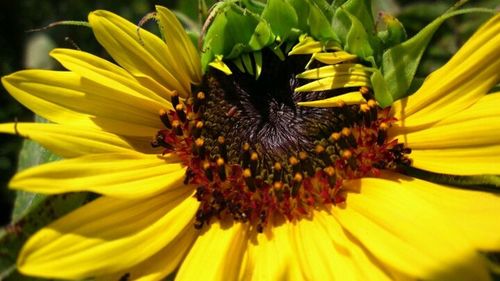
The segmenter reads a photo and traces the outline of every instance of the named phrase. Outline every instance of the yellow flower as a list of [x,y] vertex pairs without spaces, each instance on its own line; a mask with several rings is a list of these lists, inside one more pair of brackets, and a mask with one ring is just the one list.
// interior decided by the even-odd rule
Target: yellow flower
[[[215,138],[218,132],[204,132],[206,138],[201,138],[195,130],[222,124],[247,112],[230,107],[225,116],[216,108],[227,109],[231,92],[219,92],[211,86],[226,82],[226,76],[202,76],[199,55],[173,14],[165,8],[156,7],[165,42],[106,10],[90,13],[89,21],[97,39],[120,66],[81,51],[57,49],[50,54],[69,71],[25,70],[3,77],[3,85],[19,101],[53,124],[0,124],[0,132],[22,135],[38,142],[67,159],[19,172],[10,183],[12,188],[50,194],[81,191],[95,192],[103,196],[45,227],[28,240],[18,257],[18,269],[24,274],[49,278],[80,279],[92,277],[102,280],[159,280],[178,269],[176,280],[384,280],[417,279],[450,280],[490,280],[487,264],[478,251],[500,251],[500,222],[495,216],[500,210],[500,198],[494,194],[452,188],[397,174],[391,165],[404,164],[411,158],[415,167],[435,172],[461,175],[500,174],[500,116],[497,111],[500,104],[500,93],[485,95],[500,79],[500,16],[496,16],[480,29],[446,65],[432,74],[415,94],[394,104],[390,112],[379,109],[374,121],[370,113],[375,106],[369,102],[360,107],[361,112],[366,109],[368,124],[381,127],[359,131],[357,144],[348,143],[353,132],[343,129],[330,137],[339,141],[342,168],[336,166],[318,171],[320,177],[311,177],[307,165],[296,168],[309,158],[303,153],[292,159],[278,147],[270,156],[284,157],[293,173],[287,184],[298,183],[299,200],[312,199],[310,209],[289,211],[277,202],[284,179],[276,183],[269,207],[261,197],[244,201],[291,217],[286,220],[239,209],[226,216],[220,204],[239,202],[224,196],[219,202],[216,192],[240,195],[265,196],[252,190],[253,184],[262,189],[264,180],[255,175],[256,171],[281,171],[282,167],[261,167],[260,157],[270,157],[260,148],[252,148],[244,143],[242,152],[226,144],[253,125],[251,115],[225,138]],[[308,180],[321,187],[321,179],[337,188],[325,197],[336,202],[337,206],[321,201],[321,194],[310,191],[300,182]],[[388,157],[378,177],[358,176],[359,168],[368,162],[371,169],[362,175],[378,174],[371,157]],[[205,106],[205,124],[191,121],[199,106]],[[366,136],[375,137],[376,154],[358,140],[367,141]],[[225,160],[240,156],[243,162],[229,167]],[[268,145],[278,144],[281,135],[272,130],[267,132],[275,137]],[[218,153],[219,158],[212,161],[207,147]],[[340,186],[327,180],[345,177]],[[324,152],[319,142],[315,149],[319,158]],[[284,130],[293,132],[297,128],[285,125]],[[191,91],[203,84],[206,91]],[[221,103],[209,106],[210,98]],[[266,134],[253,137],[260,142]],[[156,135],[152,148],[149,140]],[[261,77],[266,77],[265,65]],[[232,155],[223,157],[225,150]],[[313,119],[310,124],[324,120]]]

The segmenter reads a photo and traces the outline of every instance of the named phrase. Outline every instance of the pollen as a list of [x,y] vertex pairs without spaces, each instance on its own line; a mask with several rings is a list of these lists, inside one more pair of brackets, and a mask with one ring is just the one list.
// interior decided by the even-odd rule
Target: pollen
[[394,169],[412,163],[408,156],[411,150],[395,140],[388,140],[387,131],[396,120],[389,115],[390,108],[381,109],[373,97],[373,93],[369,87],[363,86],[344,91],[362,93],[364,100],[357,104],[339,102],[343,106],[322,108],[298,106],[299,103],[325,99],[344,93],[333,90],[310,92],[294,91],[305,83],[297,77],[309,62],[306,56],[291,56],[284,62],[264,52],[266,66],[258,78],[235,70],[230,76],[214,71],[207,72],[201,85],[193,89],[193,95],[182,100],[176,92],[171,95],[172,110],[160,110],[159,117],[165,128],[158,132],[151,144],[155,147],[164,147],[164,153],[176,153],[187,168],[184,184],[197,187],[194,196],[201,204],[196,214],[194,227],[199,229],[210,225],[214,220],[229,219],[248,224],[259,232],[272,225],[278,218],[292,221],[312,215],[312,211],[326,205],[344,204],[347,199],[343,187],[346,180],[378,175],[381,169]]

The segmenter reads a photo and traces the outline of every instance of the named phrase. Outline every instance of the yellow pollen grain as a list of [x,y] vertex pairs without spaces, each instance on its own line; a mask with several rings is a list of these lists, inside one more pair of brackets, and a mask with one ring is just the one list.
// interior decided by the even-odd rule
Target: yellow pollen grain
[[224,144],[225,142],[225,138],[223,136],[219,136],[217,140],[219,144]]
[[204,145],[204,139],[200,138],[197,138],[195,141],[195,145],[198,147],[200,147]]
[[370,106],[372,108],[376,106],[377,104],[375,100],[371,99],[368,101],[368,106]]
[[389,125],[387,123],[383,122],[382,122],[379,127],[381,130],[385,130],[384,131],[389,129]]
[[251,160],[253,161],[257,161],[258,159],[258,154],[255,152],[254,151],[251,155]]
[[202,121],[198,121],[196,124],[196,128],[200,129],[203,128],[204,124]]
[[289,163],[293,166],[298,164],[299,162],[299,161],[295,156],[291,156],[289,159]]
[[181,125],[181,124],[179,120],[175,120],[172,122],[172,126],[177,128],[178,127],[182,126]]
[[282,168],[281,163],[277,162],[274,164],[274,170],[280,171]]
[[335,103],[337,103],[337,107],[344,107],[346,104],[346,102],[342,100],[340,100]]
[[304,160],[307,159],[308,155],[306,152],[302,151],[300,153],[299,151],[299,156],[300,160]]
[[338,141],[341,137],[341,134],[336,132],[334,133],[332,133],[330,137],[330,139],[334,141]]
[[365,86],[361,86],[363,87],[360,87],[359,92],[363,95],[365,95],[369,93],[369,88]]
[[341,132],[341,134],[345,136],[349,136],[351,134],[351,130],[349,128],[345,127],[344,127]]
[[223,166],[225,163],[224,159],[222,158],[218,158],[216,161],[217,166]]
[[189,112],[187,116],[187,119],[190,120],[190,121],[195,119],[196,118],[196,114],[193,112]]
[[242,148],[243,148],[244,151],[246,151],[250,150],[250,144],[248,143],[244,143]]
[[325,148],[321,145],[317,144],[319,145],[316,145],[315,150],[316,154],[320,154],[324,152],[325,150]]
[[363,112],[368,112],[370,109],[369,105],[365,103],[366,104],[361,104],[360,107],[360,111]]
[[323,169],[323,170],[327,175],[331,176],[335,175],[335,168],[331,167],[333,166],[329,166]]
[[159,115],[162,116],[166,115],[167,113],[164,109],[160,109],[159,111]]
[[243,177],[246,178],[250,178],[252,175],[251,170],[248,168],[247,168],[243,170]]
[[205,93],[201,91],[199,93],[198,91],[196,98],[197,96],[197,99],[201,100],[205,99]]
[[184,106],[180,103],[177,105],[176,105],[175,109],[178,111],[182,111],[184,108]]
[[299,182],[301,182],[303,179],[303,177],[301,173],[296,173],[294,176],[294,181]]
[[276,181],[273,185],[273,188],[276,190],[281,190],[283,187],[283,183],[279,181],[277,183]]
[[345,150],[344,152],[343,150],[342,156],[344,159],[348,159],[352,157],[352,152],[349,150]]
[[202,164],[203,171],[204,170],[208,170],[210,167],[210,162],[208,161],[204,161]]

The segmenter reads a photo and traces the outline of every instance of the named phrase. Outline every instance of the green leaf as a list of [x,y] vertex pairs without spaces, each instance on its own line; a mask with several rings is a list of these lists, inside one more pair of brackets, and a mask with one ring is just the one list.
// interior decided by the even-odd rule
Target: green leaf
[[298,28],[298,17],[296,12],[292,5],[288,3],[284,0],[269,0],[262,14],[262,18],[268,22],[274,34],[279,37],[281,41],[285,41],[289,36],[294,28]]
[[402,23],[397,19],[393,16],[386,13],[381,13],[381,23],[385,26],[385,30],[378,32],[377,35],[382,41],[385,49],[387,49],[395,45],[399,44],[407,39],[406,31]]
[[335,14],[332,20],[332,30],[334,30],[337,37],[344,47],[344,50],[357,55],[364,60],[371,63],[375,68],[380,60],[381,46],[380,40],[375,34],[375,30],[373,18],[371,14],[371,7],[369,1],[361,0],[362,1],[354,0],[346,2],[336,10]]
[[[88,201],[90,195],[84,193],[49,196],[21,191],[17,191],[11,224],[5,228],[0,230],[0,280],[40,280],[21,276],[15,271],[15,263],[17,255],[25,241],[34,233],[42,227]],[[18,170],[23,170],[30,167],[60,159],[49,151],[34,142],[26,139],[19,156]],[[44,119],[36,118],[37,121],[44,122]]]
[[386,84],[382,74],[379,69],[374,69],[372,74],[370,78],[373,90],[374,90],[375,98],[380,105],[380,106],[385,107],[391,105],[393,101],[392,97],[389,92]]
[[207,65],[217,56],[221,54],[224,59],[231,59],[237,57],[244,52],[250,52],[259,50],[273,43],[275,38],[268,24],[258,15],[248,10],[242,8],[231,2],[226,2],[221,4],[219,11],[209,29],[204,39],[203,51],[201,59],[203,70],[206,70]]
[[382,67],[384,78],[389,92],[392,96],[393,100],[397,100],[409,95],[408,90],[414,77],[422,55],[433,35],[443,22],[449,18],[457,15],[475,12],[483,12],[492,13],[490,9],[470,8],[446,13],[433,21],[412,38],[384,52],[382,60]]
[[342,5],[342,9],[346,10],[360,21],[362,25],[365,29],[367,33],[371,34],[375,34],[375,25],[371,5],[371,0],[349,0]]
[[332,40],[338,40],[338,39],[330,25],[330,21],[322,10],[314,4],[310,4],[309,14],[308,18],[308,22],[310,30],[310,34],[316,39],[325,41]]

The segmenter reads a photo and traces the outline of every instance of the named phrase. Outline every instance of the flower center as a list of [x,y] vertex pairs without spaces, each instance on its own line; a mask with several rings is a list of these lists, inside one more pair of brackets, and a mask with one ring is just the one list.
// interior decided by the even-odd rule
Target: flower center
[[344,202],[346,194],[341,190],[345,180],[378,175],[380,169],[393,169],[402,164],[406,165],[411,162],[405,155],[411,151],[395,141],[387,142],[387,128],[396,120],[388,116],[389,109],[381,109],[373,99],[371,91],[365,87],[354,89],[361,91],[368,102],[354,105],[341,104],[337,107],[324,108],[297,106],[299,102],[320,100],[354,90],[352,88],[312,92],[295,92],[296,88],[305,84],[295,77],[303,71],[308,61],[306,56],[292,56],[283,61],[271,53],[263,51],[265,65],[259,78],[236,71],[230,76],[215,70],[207,72],[201,86],[194,91],[194,95],[185,101],[180,101],[176,95],[172,99],[175,110],[160,113],[160,117],[167,128],[158,132],[152,146],[163,146],[166,153],[175,153],[180,156],[187,168],[185,183],[198,185],[195,196],[201,203],[197,213],[195,227],[200,228],[215,218],[230,217],[236,221],[248,222],[260,232],[276,216],[292,220],[310,215],[312,210],[326,204],[339,204]]

